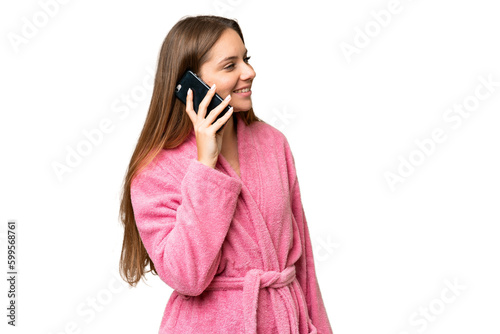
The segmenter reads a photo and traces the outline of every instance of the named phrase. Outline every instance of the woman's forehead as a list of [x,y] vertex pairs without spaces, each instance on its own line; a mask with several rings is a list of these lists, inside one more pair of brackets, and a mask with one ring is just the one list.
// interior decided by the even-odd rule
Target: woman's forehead
[[247,52],[246,48],[237,32],[232,29],[227,29],[220,37],[218,40],[210,50],[209,53],[209,57],[208,61],[218,63],[224,60],[229,57],[241,57]]

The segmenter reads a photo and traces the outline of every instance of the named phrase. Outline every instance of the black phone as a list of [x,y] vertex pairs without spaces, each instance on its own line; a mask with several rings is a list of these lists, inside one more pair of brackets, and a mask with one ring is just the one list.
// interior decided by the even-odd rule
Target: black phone
[[[187,70],[179,81],[176,86],[175,93],[176,97],[180,99],[186,105],[187,92],[190,87],[193,94],[193,109],[197,114],[198,112],[199,105],[206,95],[210,88],[204,81],[191,71]],[[207,117],[210,111],[217,107],[223,100],[216,92],[212,99],[207,108]],[[214,122],[225,115],[226,111],[227,113],[231,107],[229,104],[225,109],[221,111]],[[221,131],[224,126],[222,126],[217,132],[217,133]]]

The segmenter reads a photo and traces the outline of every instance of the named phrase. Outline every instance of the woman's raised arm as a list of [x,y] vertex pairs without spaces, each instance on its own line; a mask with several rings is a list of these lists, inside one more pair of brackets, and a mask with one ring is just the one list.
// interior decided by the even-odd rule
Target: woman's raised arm
[[242,185],[240,181],[202,163],[193,159],[182,180],[174,178],[164,169],[156,165],[140,174],[132,181],[131,192],[132,203],[137,227],[144,245],[161,279],[172,288],[183,294],[194,296],[201,294],[213,279],[221,258],[221,247],[233,218]]

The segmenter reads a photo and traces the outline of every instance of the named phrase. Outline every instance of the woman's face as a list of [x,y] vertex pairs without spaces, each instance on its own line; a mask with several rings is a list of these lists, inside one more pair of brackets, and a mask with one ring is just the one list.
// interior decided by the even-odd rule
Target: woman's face
[[251,93],[251,88],[252,82],[256,74],[252,67],[248,62],[247,52],[246,48],[237,32],[232,29],[227,29],[208,53],[208,61],[203,64],[200,69],[199,74],[202,80],[206,82],[209,86],[216,84],[216,92],[223,98],[231,94],[230,106],[234,107],[234,112],[241,111],[246,111],[252,108]]

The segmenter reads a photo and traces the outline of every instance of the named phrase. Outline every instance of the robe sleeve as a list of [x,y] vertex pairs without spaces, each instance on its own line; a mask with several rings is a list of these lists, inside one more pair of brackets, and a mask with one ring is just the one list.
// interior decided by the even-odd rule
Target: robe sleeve
[[202,163],[194,159],[189,165],[182,180],[174,178],[167,170],[159,168],[147,169],[134,178],[131,187],[131,196],[135,219],[140,236],[160,278],[168,285],[181,294],[195,296],[201,294],[210,283],[215,275],[221,259],[221,248],[233,218],[242,185],[240,181]]
[[294,158],[288,143],[285,138],[286,159],[289,171],[290,189],[291,202],[293,215],[299,229],[300,239],[302,243],[302,255],[295,264],[296,268],[296,275],[305,296],[309,315],[313,324],[317,329],[319,334],[332,334],[333,332],[327,315],[316,274],[311,241],[307,222],[302,202],[299,184],[295,166]]

